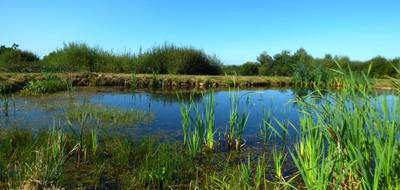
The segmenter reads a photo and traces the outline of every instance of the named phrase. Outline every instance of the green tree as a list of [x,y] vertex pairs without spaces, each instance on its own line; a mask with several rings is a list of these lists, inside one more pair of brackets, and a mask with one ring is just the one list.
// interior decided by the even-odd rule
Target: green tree
[[256,75],[258,74],[258,70],[260,65],[258,63],[252,62],[247,62],[243,64],[240,68],[240,74],[242,75],[246,75],[250,76],[252,75]]

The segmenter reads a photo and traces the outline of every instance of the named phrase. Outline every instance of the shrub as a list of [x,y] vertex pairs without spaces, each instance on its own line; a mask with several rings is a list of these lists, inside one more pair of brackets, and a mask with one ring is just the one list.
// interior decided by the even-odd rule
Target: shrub
[[180,74],[205,74],[216,75],[222,73],[221,68],[221,63],[216,57],[207,55],[203,51],[192,48],[184,47],[179,47],[172,45],[165,45],[153,48],[143,54],[135,55],[127,53],[123,54],[116,54],[112,52],[105,51],[97,47],[91,47],[84,43],[70,43],[64,45],[64,47],[55,51],[44,57],[43,61],[46,65],[49,71],[79,71],[102,72],[130,72],[134,71],[135,73]]
[[39,66],[38,64],[39,60],[38,56],[37,56],[31,52],[18,49],[18,45],[15,44],[11,47],[1,46],[0,49],[0,71],[9,72],[30,72],[36,70]]
[[320,64],[309,64],[299,63],[294,70],[293,77],[293,81],[296,85],[300,86],[317,85],[329,85],[330,81],[331,81],[333,76],[332,75],[327,68]]
[[222,73],[221,62],[214,56],[210,56],[206,54],[201,50],[199,50],[189,47],[178,47],[174,45],[165,44],[161,46],[155,47],[146,52],[142,54],[138,55],[135,66],[136,72],[139,73],[176,74],[200,74],[217,75]]
[[247,62],[241,66],[240,69],[240,74],[243,75],[257,75],[259,71],[259,64],[251,62]]
[[130,72],[134,61],[134,57],[129,54],[118,55],[111,52],[105,51],[97,47],[91,47],[84,43],[69,43],[64,45],[64,47],[55,51],[44,57],[43,61],[46,65],[49,70],[48,71],[79,71],[102,72]]

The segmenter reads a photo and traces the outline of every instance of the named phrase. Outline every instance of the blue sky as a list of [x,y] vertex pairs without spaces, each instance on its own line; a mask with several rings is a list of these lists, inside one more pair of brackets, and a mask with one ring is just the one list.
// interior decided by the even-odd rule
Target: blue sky
[[10,45],[15,42],[23,49],[31,50],[41,56],[45,55],[51,51],[61,47],[63,43],[73,41],[86,42],[91,45],[98,45],[102,48],[119,52],[129,50],[137,52],[141,46],[144,50],[153,46],[168,42],[180,45],[188,45],[202,49],[211,54],[215,54],[226,64],[240,64],[244,62],[253,60],[263,51],[274,54],[284,50],[294,51],[302,46],[314,56],[321,57],[326,53],[345,55],[357,60],[365,60],[377,55],[393,58],[400,56],[400,0],[391,0],[362,1],[356,0],[301,0],[196,0],[95,0],[0,0],[0,44]]

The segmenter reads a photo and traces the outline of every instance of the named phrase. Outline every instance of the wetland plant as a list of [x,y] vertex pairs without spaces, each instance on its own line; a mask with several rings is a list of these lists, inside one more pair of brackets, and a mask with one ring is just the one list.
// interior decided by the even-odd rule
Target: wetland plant
[[21,92],[26,95],[37,95],[51,93],[72,89],[72,87],[71,83],[58,77],[58,76],[50,74],[44,74],[44,79],[42,80],[38,80],[30,81],[24,88]]
[[264,111],[264,116],[262,120],[262,122],[260,126],[260,132],[261,138],[264,144],[267,144],[271,138],[274,128],[272,125],[272,113],[270,109],[268,112]]
[[272,153],[273,158],[274,162],[275,176],[279,181],[284,181],[283,170],[284,162],[286,158],[286,154],[282,151],[284,150],[277,150],[276,146],[275,148],[274,146]]
[[262,186],[266,186],[265,182],[266,180],[266,164],[265,155],[263,155],[258,158],[256,167],[254,176],[255,175],[254,179],[255,189],[261,189]]
[[230,103],[230,114],[229,121],[228,144],[232,146],[234,143],[235,138],[236,134],[236,123],[238,119],[239,114],[238,105],[238,99],[236,93],[231,92]]
[[180,111],[182,119],[181,118],[182,123],[183,137],[184,144],[188,143],[187,142],[188,131],[191,124],[191,120],[190,116],[191,106],[193,104],[187,105],[182,103],[180,107]]
[[207,127],[206,134],[206,145],[208,149],[212,150],[214,148],[214,144],[215,126],[215,105],[214,94],[212,93],[207,97],[205,105],[205,119]]
[[[244,145],[244,136],[243,138],[245,127],[246,129],[248,119],[250,113],[247,111],[243,111],[242,115],[239,114],[239,100],[238,96],[234,93],[232,91],[230,99],[230,117],[229,121],[228,138],[228,145],[238,150]],[[246,102],[250,102],[248,100],[248,98]]]
[[394,158],[400,157],[400,145],[399,140],[400,132],[399,125],[400,101],[396,99],[389,102],[388,98],[381,98],[371,95],[368,78],[364,74],[366,82],[359,82],[351,74],[345,77],[346,88],[335,94],[327,95],[320,95],[323,102],[306,102],[302,100],[298,101],[304,109],[303,117],[300,121],[300,139],[291,155],[294,162],[297,167],[306,188],[327,189],[338,187],[345,189],[400,189],[400,162]]
[[5,94],[4,96],[0,96],[1,103],[2,107],[2,110],[4,114],[4,116],[8,117],[9,115],[9,99]]

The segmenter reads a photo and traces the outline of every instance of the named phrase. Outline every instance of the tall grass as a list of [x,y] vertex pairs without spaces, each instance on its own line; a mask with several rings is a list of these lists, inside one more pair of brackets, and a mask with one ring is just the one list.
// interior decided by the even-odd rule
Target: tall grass
[[207,98],[207,99],[204,106],[205,106],[205,117],[207,129],[206,130],[206,140],[205,138],[207,148],[212,150],[214,148],[214,144],[215,126],[215,104],[214,95],[212,92]]
[[185,143],[186,145],[187,141],[188,131],[191,124],[190,112],[191,110],[191,103],[190,105],[186,105],[182,103],[180,107],[180,111],[182,119],[181,118],[182,122],[183,138],[184,145]]
[[[231,92],[230,103],[230,111],[229,124],[229,128],[227,134],[228,142],[229,146],[234,148],[238,151],[243,144],[244,142],[244,131],[247,125],[247,122],[250,114],[251,113],[246,110],[245,109],[241,115],[240,116],[239,109],[239,98],[235,92]],[[247,101],[245,102],[248,102],[248,98]]]
[[72,90],[72,85],[69,81],[63,80],[55,75],[49,74],[44,74],[44,79],[42,80],[37,80],[31,81],[26,85],[22,91],[23,94],[28,95],[37,95],[49,93],[52,93],[60,91]]
[[399,141],[400,131],[398,127],[400,103],[396,97],[390,101],[386,98],[373,97],[370,93],[370,82],[366,74],[361,82],[350,73],[345,79],[346,88],[334,94],[328,95],[318,94],[323,103],[298,101],[304,107],[300,127],[301,125],[300,139],[291,155],[298,169],[307,188],[328,189],[334,187],[340,187],[346,189],[395,189],[400,187],[399,161],[395,159],[400,156],[400,146]]

